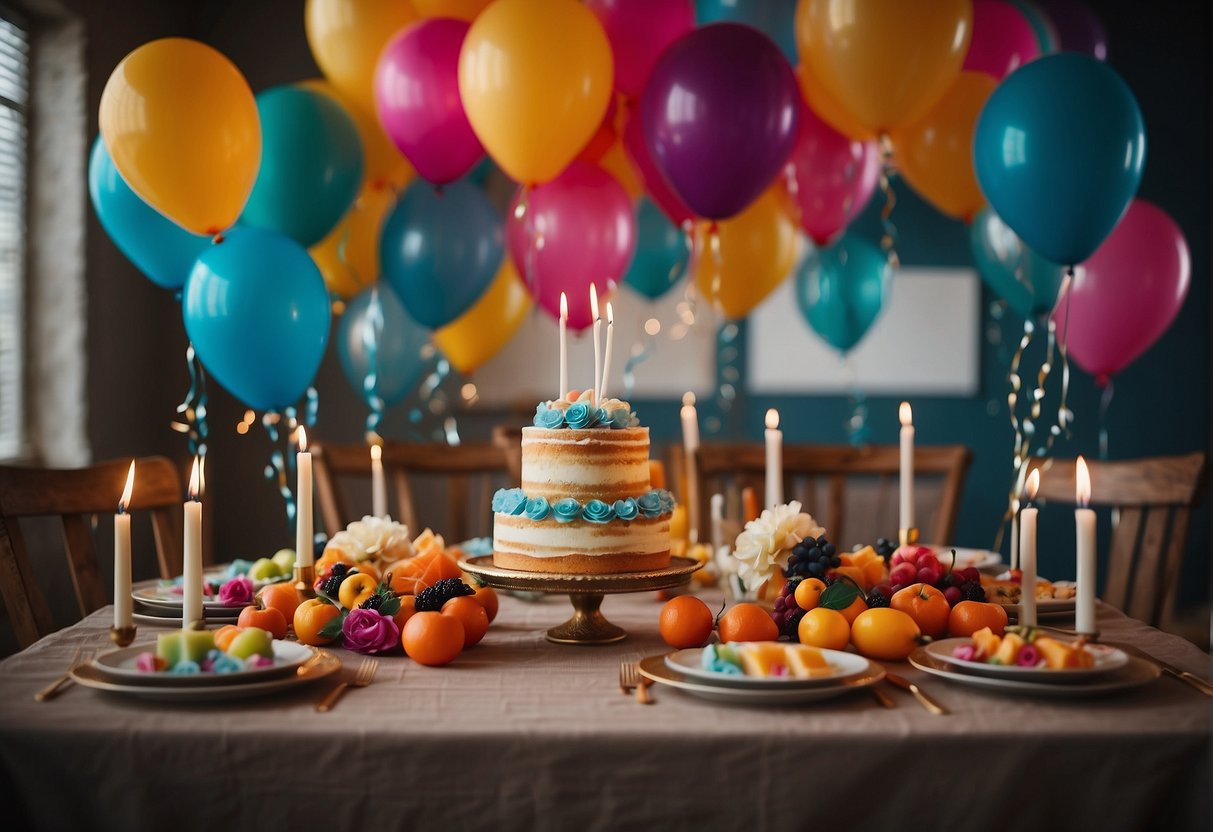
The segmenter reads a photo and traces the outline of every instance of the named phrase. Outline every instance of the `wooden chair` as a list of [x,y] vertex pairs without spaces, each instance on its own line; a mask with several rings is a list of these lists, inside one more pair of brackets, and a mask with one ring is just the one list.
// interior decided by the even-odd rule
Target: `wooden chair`
[[[68,567],[82,617],[109,603],[107,590],[98,568],[96,549],[88,515],[115,513],[130,460],[105,462],[88,468],[64,470],[8,467],[0,467],[0,589],[19,644],[23,648],[55,629],[47,599],[35,580],[33,568],[19,525],[20,518],[55,516],[61,517]],[[136,481],[129,511],[151,510],[160,576],[167,578],[181,573],[181,518],[182,490],[176,465],[165,457],[148,457],[136,459]]]
[[[396,495],[396,514],[414,535],[429,526],[452,542],[464,541],[472,534],[487,534],[491,523],[491,497],[493,488],[507,484],[510,471],[506,452],[492,443],[465,443],[461,444],[384,442],[382,460],[389,487]],[[370,479],[370,458],[367,446],[318,443],[313,448],[315,483],[325,530],[331,536],[345,527],[348,522],[369,512],[350,512],[338,483],[339,479]],[[444,525],[428,517],[422,519],[410,480],[414,475],[445,482],[447,509]],[[428,496],[433,492],[428,486],[423,492]],[[477,491],[472,490],[473,480],[477,481]]]
[[[1182,456],[1148,458],[1126,461],[1088,461],[1092,485],[1091,505],[1118,509],[1111,539],[1103,599],[1131,616],[1155,626],[1170,624],[1173,618],[1180,568],[1187,541],[1191,511],[1198,501],[1206,467],[1206,456],[1202,451]],[[1042,502],[1073,505],[1075,501],[1075,460],[1054,459],[1032,466],[1041,468],[1041,483],[1037,498]]]
[[[784,492],[785,500],[799,499],[841,546],[865,541],[852,530],[856,525],[846,510],[848,492],[864,490],[863,481],[872,507],[869,531],[878,536],[894,536],[898,532],[896,509],[900,458],[897,446],[865,446],[786,445],[783,449]],[[915,447],[916,510],[923,542],[951,543],[960,497],[973,454],[963,446]],[[738,505],[736,497],[744,487],[753,487],[762,506],[765,483],[765,447],[760,443],[706,443],[698,451],[701,541],[709,539],[709,503],[712,493],[732,495],[728,505]],[[682,445],[672,444],[669,455],[671,481],[679,484],[679,494],[685,494],[685,457]],[[942,489],[936,501],[927,498],[919,480],[942,480]]]

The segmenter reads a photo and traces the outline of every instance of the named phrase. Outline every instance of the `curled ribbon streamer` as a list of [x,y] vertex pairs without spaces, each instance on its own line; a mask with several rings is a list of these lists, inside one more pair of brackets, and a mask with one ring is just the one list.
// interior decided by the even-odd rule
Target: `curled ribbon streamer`
[[635,368],[648,359],[654,354],[656,347],[656,337],[646,334],[644,338],[637,339],[632,348],[631,353],[625,364],[623,371],[624,395],[626,399],[630,400],[634,392],[635,386]]
[[366,429],[368,434],[376,434],[383,418],[385,404],[378,392],[378,347],[382,337],[384,320],[378,285],[372,288],[366,323],[362,328],[362,341],[366,349],[368,370],[362,386],[369,409],[369,413],[366,420]]
[[270,461],[265,470],[266,479],[274,481],[284,501],[287,519],[288,523],[293,522],[295,515],[295,500],[292,492],[288,485],[284,461],[284,454],[279,447],[280,433],[278,427],[281,415],[275,411],[267,411],[262,418],[262,424],[271,442],[272,446]]
[[898,231],[892,219],[892,214],[897,202],[895,193],[891,185],[891,176],[895,171],[892,142],[886,133],[879,136],[882,165],[879,181],[879,188],[886,201],[881,211],[881,221],[883,232],[881,239],[881,248],[885,252],[890,268],[896,270],[901,265],[897,251]]
[[1108,434],[1106,416],[1114,394],[1114,386],[1110,378],[1101,391],[1099,410],[1099,456],[1101,460],[1108,460]]
[[865,392],[858,385],[858,375],[854,364],[845,353],[841,359],[848,390],[848,402],[851,412],[845,424],[849,442],[852,446],[859,447],[865,446],[868,442],[870,431],[867,422],[868,411]]
[[188,448],[191,455],[206,457],[209,428],[207,419],[208,401],[205,372],[198,358],[192,342],[187,345],[186,362],[191,383],[184,398],[175,411],[184,417],[185,423],[173,422],[174,428],[179,430],[181,425],[188,438]]

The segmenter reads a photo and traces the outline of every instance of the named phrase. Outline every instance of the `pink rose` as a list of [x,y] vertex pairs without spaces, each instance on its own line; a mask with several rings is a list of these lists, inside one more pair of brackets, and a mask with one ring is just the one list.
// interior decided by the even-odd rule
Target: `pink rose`
[[254,596],[254,588],[253,583],[247,576],[238,576],[227,581],[220,586],[218,597],[221,604],[228,606],[243,606],[252,603]]
[[400,631],[393,618],[383,615],[376,610],[357,608],[350,611],[344,620],[342,629],[345,648],[359,653],[368,654],[386,652],[400,645]]

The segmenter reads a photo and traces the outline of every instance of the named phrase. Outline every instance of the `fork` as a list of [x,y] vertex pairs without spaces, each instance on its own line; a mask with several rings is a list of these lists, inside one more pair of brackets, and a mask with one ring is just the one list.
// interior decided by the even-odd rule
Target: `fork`
[[37,692],[34,697],[36,701],[42,702],[54,698],[72,683],[71,672],[82,665],[92,660],[93,652],[85,653],[82,648],[77,647],[66,673],[59,677],[46,687]]
[[369,686],[373,680],[378,668],[378,661],[373,659],[366,659],[360,664],[352,681],[344,681],[340,683],[321,700],[316,706],[317,712],[326,712],[332,709],[345,691],[350,687],[359,688]]
[[621,690],[625,695],[634,689],[636,701],[641,704],[653,704],[654,700],[650,696],[648,690],[648,681],[641,676],[637,662],[631,662],[623,661],[620,666],[620,675],[619,682]]

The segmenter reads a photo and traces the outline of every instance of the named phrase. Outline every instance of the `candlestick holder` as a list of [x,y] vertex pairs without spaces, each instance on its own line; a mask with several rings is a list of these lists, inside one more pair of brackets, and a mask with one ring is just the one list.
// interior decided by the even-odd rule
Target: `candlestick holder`
[[111,626],[109,633],[110,639],[117,647],[124,648],[133,643],[137,633],[137,627],[133,625],[124,627]]
[[315,569],[313,565],[303,566],[295,565],[293,573],[293,577],[295,582],[294,587],[301,598],[305,600],[317,597],[314,587],[315,575]]
[[899,542],[901,546],[908,546],[917,544],[919,539],[919,530],[915,527],[905,528],[899,530]]

